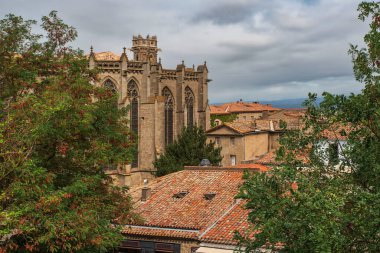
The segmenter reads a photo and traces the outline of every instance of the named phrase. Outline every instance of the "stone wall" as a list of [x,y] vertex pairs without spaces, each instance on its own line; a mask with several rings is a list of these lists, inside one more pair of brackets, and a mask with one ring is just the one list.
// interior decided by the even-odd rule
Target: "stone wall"
[[[91,69],[97,67],[100,69],[99,80],[95,85],[102,86],[106,80],[112,81],[116,86],[119,96],[118,101],[120,107],[128,106],[130,102],[127,93],[128,83],[133,80],[136,84],[138,88],[139,117],[138,118],[139,123],[138,154],[138,168],[133,168],[129,165],[123,165],[119,166],[118,170],[111,173],[116,183],[119,184],[134,185],[142,183],[143,178],[149,178],[152,170],[154,170],[152,163],[157,157],[164,153],[165,147],[165,137],[164,112],[165,99],[162,95],[163,88],[166,87],[170,90],[174,98],[173,133],[175,139],[181,131],[183,127],[187,125],[186,111],[184,90],[187,86],[191,89],[194,95],[194,123],[206,129],[209,128],[208,86],[207,81],[208,71],[206,65],[201,65],[196,68],[186,68],[184,63],[177,65],[176,70],[171,70],[163,69],[160,62],[157,62],[157,57],[151,57],[145,61],[129,61],[124,51],[117,61],[118,56],[110,52],[105,53],[111,56],[101,61],[97,61],[96,54],[91,51],[89,58],[89,65]],[[133,52],[141,56],[146,50],[146,48],[135,41]],[[136,41],[144,40],[151,41],[148,39],[143,39],[139,37],[135,37]],[[157,45],[153,43],[152,46],[156,47]],[[136,60],[136,54],[134,58]]]

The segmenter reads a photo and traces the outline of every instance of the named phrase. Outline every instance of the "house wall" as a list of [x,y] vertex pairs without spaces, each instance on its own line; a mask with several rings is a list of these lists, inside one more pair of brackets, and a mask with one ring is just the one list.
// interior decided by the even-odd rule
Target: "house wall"
[[245,147],[244,152],[245,150],[245,159],[243,160],[251,160],[268,152],[269,150],[269,134],[268,132],[264,132],[262,133],[249,135],[245,136],[244,141],[245,139]]
[[[143,246],[147,244],[149,248],[145,249],[145,253],[153,253],[155,252],[150,250],[155,248],[154,244],[157,243],[167,243],[176,245],[180,245],[179,246],[180,253],[190,253],[195,252],[195,249],[199,247],[199,241],[198,241],[191,239],[185,239],[177,240],[179,239],[162,238],[158,236],[130,236],[126,235],[126,239],[122,242],[122,246],[124,243],[124,245],[128,244],[128,241],[137,241]],[[175,250],[174,253],[179,253],[179,252]],[[179,247],[175,247],[176,250]]]
[[[219,138],[219,142],[218,146],[222,147],[221,154],[223,157],[221,164],[223,166],[231,166],[231,156],[234,155],[236,156],[236,164],[239,164],[243,161],[248,160],[252,160],[267,153],[273,149],[278,147],[278,133],[272,133],[266,132],[250,134],[244,135],[232,134],[230,130],[226,128],[222,128],[217,130],[211,134],[208,134],[208,142],[212,141],[216,142],[217,138]],[[230,138],[235,138],[234,145]]]
[[282,133],[278,132],[270,132],[269,135],[269,147],[270,147],[268,151],[269,153],[269,151],[278,149],[280,146],[279,140],[280,138],[280,134]]
[[236,121],[252,121],[256,119],[258,119],[264,114],[261,112],[247,112],[249,113],[239,112],[241,113],[237,113],[237,117]]

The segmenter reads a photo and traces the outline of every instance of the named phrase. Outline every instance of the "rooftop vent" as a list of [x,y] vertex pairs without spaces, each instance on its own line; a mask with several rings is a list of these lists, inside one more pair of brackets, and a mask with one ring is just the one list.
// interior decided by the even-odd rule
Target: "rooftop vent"
[[180,192],[173,194],[173,198],[180,199],[185,197],[189,192],[190,191],[180,191]]
[[147,201],[151,194],[151,188],[150,188],[146,185],[148,184],[148,180],[146,179],[144,179],[143,184],[144,182],[144,187],[142,189],[141,201],[143,202]]
[[207,159],[202,159],[200,163],[200,166],[211,166],[211,162]]
[[204,195],[204,198],[207,200],[212,200],[216,195],[216,193],[211,193],[213,192],[209,193],[205,193]]

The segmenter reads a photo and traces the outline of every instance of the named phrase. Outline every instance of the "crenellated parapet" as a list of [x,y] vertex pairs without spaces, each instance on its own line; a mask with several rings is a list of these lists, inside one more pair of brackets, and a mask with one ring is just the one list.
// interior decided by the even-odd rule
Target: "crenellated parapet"
[[176,80],[177,78],[176,70],[162,69],[161,76],[160,75],[161,80],[169,79],[170,80]]
[[130,61],[128,62],[127,63],[127,68],[126,72],[129,73],[137,73],[142,74],[143,72],[143,66],[144,64],[142,62]]

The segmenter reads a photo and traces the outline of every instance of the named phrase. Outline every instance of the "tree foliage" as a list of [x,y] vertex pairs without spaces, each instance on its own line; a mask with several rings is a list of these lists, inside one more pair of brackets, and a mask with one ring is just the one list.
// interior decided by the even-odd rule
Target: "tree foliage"
[[165,153],[154,162],[154,165],[157,170],[156,175],[161,176],[178,171],[183,169],[184,166],[194,166],[198,165],[202,159],[208,159],[212,164],[217,165],[222,159],[220,153],[221,149],[220,147],[216,148],[214,142],[207,143],[207,137],[204,131],[201,127],[193,126],[182,129],[182,132],[174,142],[166,147]]
[[[360,20],[370,19],[370,30],[363,38],[368,47],[360,49],[356,46],[351,45],[349,53],[352,57],[354,73],[357,81],[362,82],[366,85],[360,94],[342,95],[323,94],[324,100],[318,107],[315,94],[311,94],[306,102],[308,108],[303,129],[289,132],[281,139],[282,146],[276,155],[284,161],[285,165],[276,167],[268,174],[245,175],[246,180],[238,197],[248,200],[246,206],[250,211],[248,219],[256,233],[254,238],[249,238],[236,234],[242,246],[246,247],[246,252],[252,252],[265,245],[286,252],[380,252],[380,81],[379,77],[380,65],[380,3],[373,3],[362,2],[358,8]],[[317,148],[319,143],[326,141],[325,130],[335,135],[347,137],[347,145],[342,155],[344,159],[339,165],[324,162],[324,154]],[[306,168],[302,165],[301,156],[306,156],[309,163]]]
[[231,114],[220,115],[214,114],[210,115],[210,123],[211,127],[216,127],[217,125],[215,121],[217,119],[224,123],[227,122],[232,122],[238,118],[238,114],[236,113],[229,113]]
[[118,228],[111,223],[118,221],[123,222],[137,218],[131,212],[131,202],[124,189],[113,186],[110,178],[104,173],[103,168],[108,165],[124,163],[132,159],[131,151],[132,147],[131,136],[126,119],[127,113],[125,109],[117,109],[114,105],[117,98],[110,90],[92,85],[96,79],[96,72],[89,70],[87,60],[81,51],[72,49],[69,45],[77,36],[76,30],[62,21],[54,11],[42,18],[42,26],[46,36],[32,33],[32,27],[37,23],[11,14],[0,22],[0,207],[0,251],[13,252],[104,252],[118,245],[122,238]]

